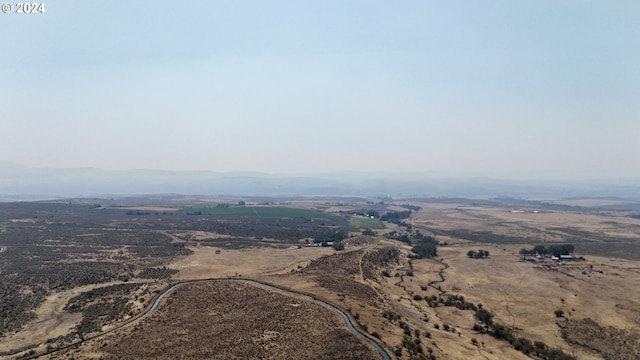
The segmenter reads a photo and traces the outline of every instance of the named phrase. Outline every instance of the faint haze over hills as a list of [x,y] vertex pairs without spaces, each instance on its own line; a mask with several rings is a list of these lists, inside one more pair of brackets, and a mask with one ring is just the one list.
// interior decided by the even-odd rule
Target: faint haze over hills
[[640,199],[640,179],[629,179],[578,181],[511,180],[484,178],[452,178],[411,174],[370,174],[360,173],[304,174],[226,173],[202,171],[124,170],[118,171],[84,168],[62,169],[25,167],[13,164],[0,163],[0,200],[20,200],[83,197],[101,197],[172,193],[189,195],[264,196],[354,196],[377,197],[495,197],[535,198],[614,197]]
[[[563,181],[640,178],[640,29],[640,0],[599,1],[505,0],[490,1],[408,0],[248,1],[195,0],[184,4],[162,0],[145,2],[55,0],[44,14],[3,14],[0,29],[0,160],[37,168],[75,168],[78,173],[88,173],[87,167],[122,171],[128,169],[164,169],[174,171],[256,172],[262,174],[375,174],[415,174],[428,177]],[[132,171],[107,173],[131,188],[145,189]],[[101,182],[98,175],[88,183],[74,183],[77,191],[95,189]],[[20,189],[40,191],[33,179]],[[173,173],[170,178],[189,178],[196,173]],[[51,171],[46,174],[55,177],[66,172]],[[145,188],[154,191],[153,180]]]

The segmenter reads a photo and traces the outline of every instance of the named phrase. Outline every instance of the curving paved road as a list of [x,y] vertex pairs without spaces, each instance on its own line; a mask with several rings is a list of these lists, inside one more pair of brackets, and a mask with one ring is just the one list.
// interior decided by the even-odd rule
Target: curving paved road
[[89,338],[85,338],[83,341],[58,348],[52,351],[34,355],[30,357],[25,357],[25,359],[33,359],[79,345],[88,341],[96,339],[113,333],[131,325],[141,320],[157,309],[160,303],[164,297],[180,286],[196,282],[213,281],[237,281],[257,284],[271,289],[307,299],[313,301],[330,309],[338,313],[344,320],[349,330],[362,339],[373,345],[380,354],[384,360],[391,360],[390,355],[374,340],[360,331],[355,327],[346,313],[337,307],[310,294],[287,289],[276,285],[253,279],[227,278],[211,278],[207,279],[189,280],[175,284],[158,294],[151,307],[141,314],[114,328]]

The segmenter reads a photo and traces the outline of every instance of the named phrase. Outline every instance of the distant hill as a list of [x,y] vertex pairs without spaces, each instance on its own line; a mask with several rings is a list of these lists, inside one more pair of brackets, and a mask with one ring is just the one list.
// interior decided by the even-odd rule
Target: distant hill
[[115,171],[92,168],[35,168],[0,162],[0,200],[25,200],[78,197],[175,193],[189,195],[300,196],[363,196],[388,197],[491,197],[548,198],[603,197],[640,198],[640,180],[634,179],[611,181],[583,182],[521,181],[478,178],[459,179],[428,177],[424,176],[354,173],[343,173],[308,175],[276,175],[260,173],[223,173],[208,171],[129,170]]

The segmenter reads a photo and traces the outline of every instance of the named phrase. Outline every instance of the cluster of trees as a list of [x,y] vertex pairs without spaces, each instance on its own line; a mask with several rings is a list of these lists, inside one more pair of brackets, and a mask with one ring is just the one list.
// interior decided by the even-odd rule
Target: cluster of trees
[[[521,352],[526,355],[533,355],[545,360],[576,360],[577,358],[571,355],[564,353],[562,350],[548,347],[544,342],[538,341],[533,342],[527,338],[519,337],[509,328],[499,323],[493,321],[493,314],[485,309],[480,308],[475,312],[475,317],[481,324],[474,324],[473,330],[476,331],[489,334],[497,339],[501,339],[509,342],[513,348]],[[477,339],[475,343],[477,344]]]
[[410,359],[423,360],[432,360],[437,359],[433,353],[433,349],[429,347],[425,350],[422,344],[421,335],[428,339],[432,336],[430,332],[426,331],[421,333],[419,329],[412,329],[407,323],[403,321],[400,315],[392,311],[387,310],[382,313],[383,317],[390,321],[391,323],[396,324],[403,330],[404,336],[401,344],[396,346],[394,350],[394,354],[399,357],[402,357],[403,349],[407,351]]
[[128,302],[126,298],[116,298],[112,301],[106,302],[99,302],[89,305],[83,309],[83,317],[80,323],[76,327],[76,331],[82,340],[87,334],[100,331],[103,326],[111,323],[122,318],[127,314],[132,314],[132,304]]
[[564,244],[562,245],[553,245],[547,246],[541,245],[537,245],[530,249],[526,249],[524,248],[520,250],[520,254],[525,255],[537,254],[544,255],[548,254],[556,256],[564,255],[568,255],[572,254],[574,250],[574,246],[570,244]]
[[321,243],[322,247],[330,246],[329,243],[333,243],[330,245],[337,251],[344,250],[344,245],[341,241],[348,237],[348,233],[341,230],[333,230],[324,233],[320,235],[314,239],[314,243]]
[[64,307],[63,310],[70,312],[80,312],[90,304],[102,298],[109,298],[124,297],[129,295],[142,286],[140,283],[130,283],[126,284],[119,284],[96,288],[82,293],[71,298]]
[[433,240],[435,243],[435,237],[430,236],[422,234],[419,230],[416,230],[415,233],[406,234],[402,234],[395,231],[389,233],[384,235],[385,238],[391,239],[403,242],[409,244],[415,243],[412,239],[419,241],[423,240],[428,238],[429,241]]
[[384,318],[385,318],[392,322],[397,321],[401,319],[401,316],[398,314],[394,312],[389,310],[385,310],[382,314]]
[[161,268],[150,268],[152,267],[145,268],[138,274],[137,278],[148,279],[167,279],[179,271],[171,269],[164,266]]
[[444,297],[434,295],[423,298],[426,300],[430,307],[447,306],[454,306],[461,310],[475,310],[479,309],[474,304],[466,301],[462,295],[448,295]]
[[406,227],[410,232],[412,228],[412,225],[406,222],[402,221],[402,219],[409,218],[412,212],[410,209],[406,211],[388,212],[380,217],[380,220],[390,222],[402,226]]
[[142,284],[127,283],[129,284],[119,284],[93,289],[82,293],[70,299],[65,306],[64,310],[72,313],[83,312],[83,317],[80,323],[76,327],[76,331],[80,338],[84,338],[88,334],[101,330],[102,326],[120,320],[126,315],[133,315],[133,307],[129,300],[137,289],[141,288]]
[[371,229],[369,228],[362,231],[362,233],[363,235],[374,236],[377,234]]
[[[401,345],[396,347],[394,353],[396,356],[401,357],[403,348],[407,350],[410,359],[423,360],[435,360],[436,358],[431,347],[427,347],[426,353],[422,345],[422,341],[418,335],[414,339],[408,336],[403,337]],[[416,330],[418,334],[419,334],[419,330]]]
[[409,218],[412,212],[411,210],[406,210],[408,211],[388,212],[380,217],[380,220],[385,221],[393,222],[397,222],[403,219]]
[[408,234],[400,234],[394,231],[384,235],[385,238],[391,239],[403,242],[408,244],[412,243],[410,238]]
[[435,238],[430,236],[424,236],[417,240],[417,244],[411,249],[414,254],[414,258],[432,258],[437,256],[437,243]]
[[476,258],[476,259],[480,258],[484,258],[489,257],[489,251],[486,251],[481,249],[477,251],[477,252],[473,250],[469,250],[466,255],[470,258]]

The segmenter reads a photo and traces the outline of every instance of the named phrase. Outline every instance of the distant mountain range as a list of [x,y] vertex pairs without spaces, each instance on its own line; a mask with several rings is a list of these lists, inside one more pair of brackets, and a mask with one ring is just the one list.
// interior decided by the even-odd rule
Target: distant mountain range
[[299,196],[354,196],[377,197],[501,197],[534,198],[611,197],[640,199],[640,179],[625,179],[613,181],[587,181],[577,182],[505,180],[481,178],[440,178],[412,175],[349,173],[306,175],[277,175],[244,172],[224,173],[205,171],[126,170],[120,171],[103,170],[94,168],[35,168],[0,162],[0,200],[19,200],[86,197],[119,196],[172,193],[190,195]]

